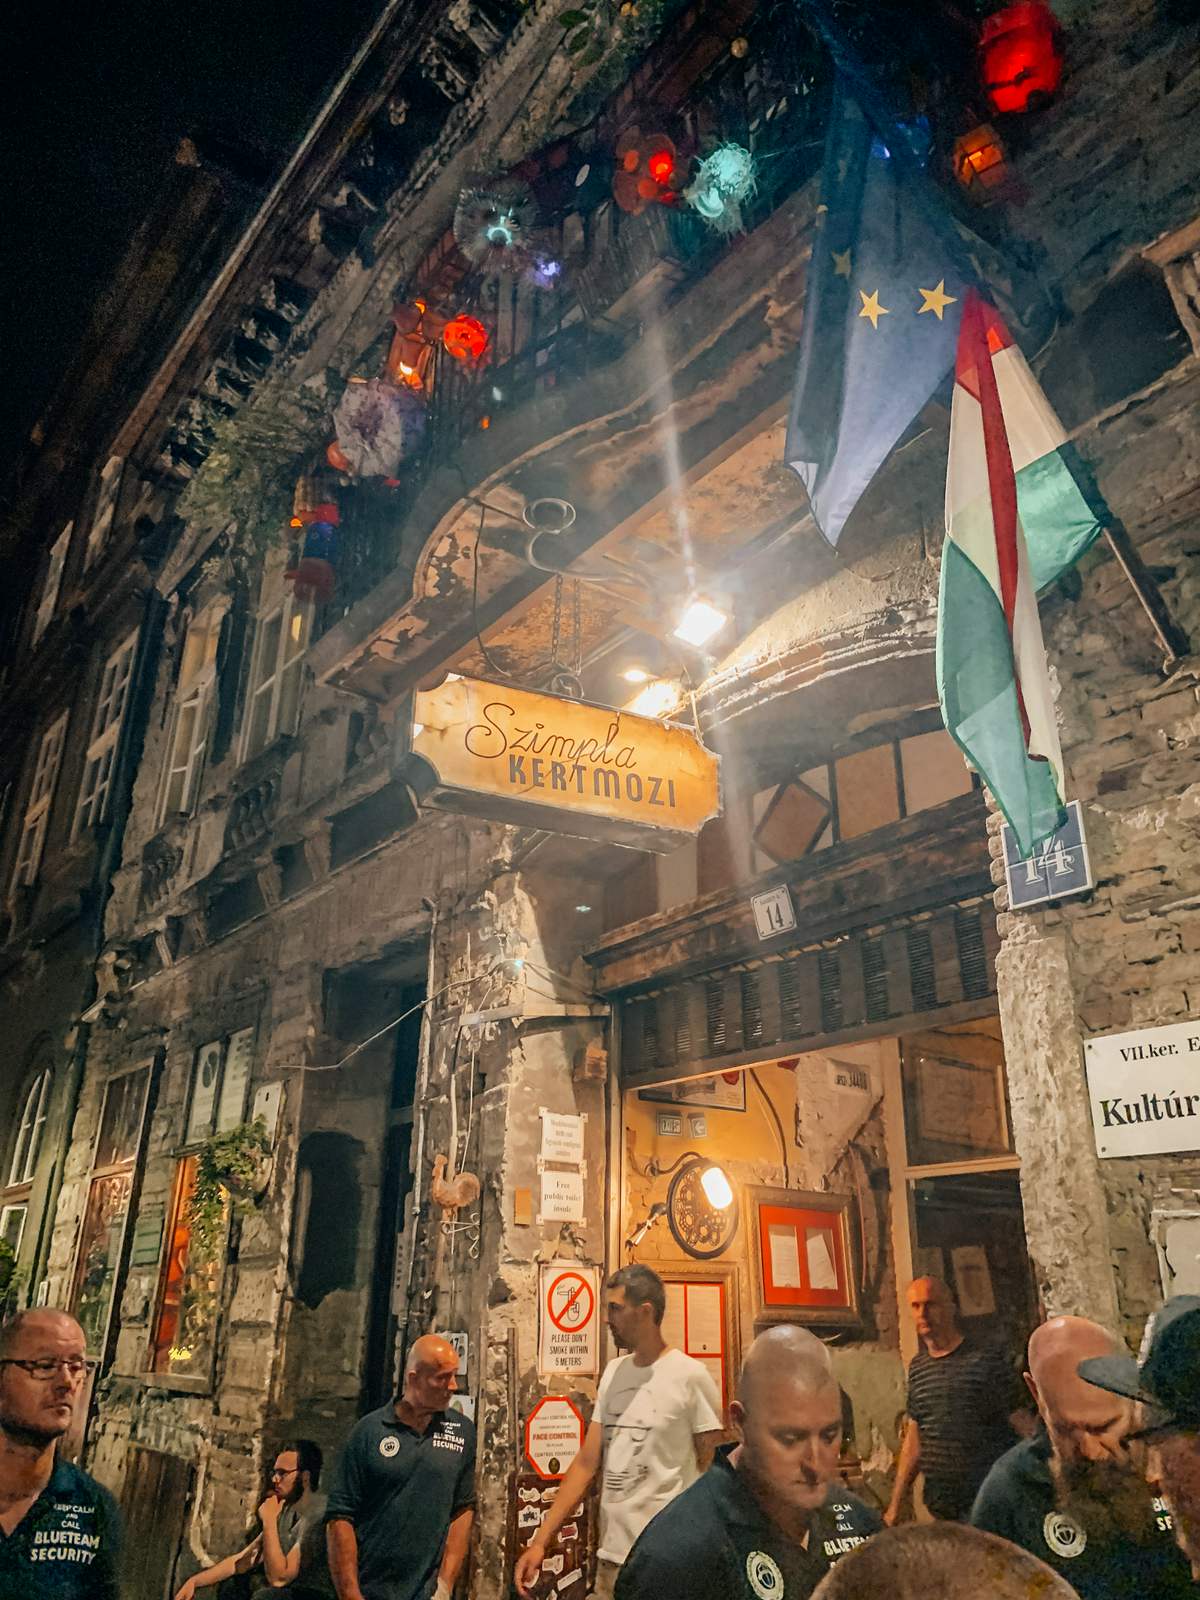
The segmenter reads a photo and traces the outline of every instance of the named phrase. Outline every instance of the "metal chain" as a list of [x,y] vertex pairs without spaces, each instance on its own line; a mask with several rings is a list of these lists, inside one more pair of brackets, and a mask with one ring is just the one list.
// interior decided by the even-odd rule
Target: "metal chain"
[[576,580],[574,584],[574,639],[575,643],[574,672],[577,678],[581,677],[583,662],[583,644],[581,598],[582,587],[580,581]]
[[560,653],[563,585],[563,578],[560,574],[555,581],[554,604],[551,649],[550,655],[552,664],[556,668],[560,668],[562,664]]

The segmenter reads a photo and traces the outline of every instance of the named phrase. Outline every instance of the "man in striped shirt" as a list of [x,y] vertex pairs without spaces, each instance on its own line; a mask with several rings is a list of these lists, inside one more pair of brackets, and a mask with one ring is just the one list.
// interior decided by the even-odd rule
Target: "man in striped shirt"
[[967,1521],[978,1489],[994,1461],[1014,1443],[1016,1435],[1029,1433],[1032,1419],[1023,1406],[1017,1374],[1000,1349],[963,1332],[950,1291],[940,1279],[923,1276],[910,1285],[907,1299],[923,1348],[909,1365],[907,1423],[900,1451],[892,1497],[883,1519],[890,1526],[899,1521],[917,1475],[922,1474],[925,1509],[938,1520]]

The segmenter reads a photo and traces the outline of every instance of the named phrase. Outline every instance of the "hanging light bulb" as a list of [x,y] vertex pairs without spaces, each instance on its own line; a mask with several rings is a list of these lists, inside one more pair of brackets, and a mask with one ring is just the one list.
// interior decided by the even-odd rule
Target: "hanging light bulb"
[[732,1204],[734,1196],[732,1187],[724,1170],[719,1166],[711,1165],[701,1174],[700,1183],[706,1197],[711,1205],[717,1210],[725,1210]]

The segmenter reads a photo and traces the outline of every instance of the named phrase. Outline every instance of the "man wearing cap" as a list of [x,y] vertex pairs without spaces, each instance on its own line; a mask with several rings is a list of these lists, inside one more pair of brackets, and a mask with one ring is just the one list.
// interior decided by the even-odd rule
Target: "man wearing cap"
[[720,1448],[709,1471],[650,1520],[621,1568],[615,1584],[615,1600],[806,1600],[834,1562],[880,1529],[880,1516],[843,1488],[837,1477],[842,1430],[842,1401],[825,1349],[813,1335],[796,1327],[776,1327],[759,1336],[748,1350],[730,1414],[740,1442]]
[[1081,1377],[1102,1389],[1140,1402],[1139,1430],[1134,1436],[1149,1444],[1145,1474],[1152,1486],[1160,1490],[1173,1520],[1176,1541],[1190,1563],[1193,1578],[1200,1581],[1200,1296],[1177,1296],[1169,1299],[1147,1324],[1139,1363],[1122,1353],[1084,1359],[1077,1368]]
[[1187,1564],[1173,1544],[1170,1516],[1152,1497],[1126,1447],[1135,1409],[1129,1401],[1102,1392],[1077,1375],[1080,1361],[1113,1355],[1120,1348],[1114,1337],[1096,1323],[1077,1317],[1057,1317],[1036,1329],[1029,1342],[1025,1381],[1037,1405],[1041,1424],[1035,1436],[1014,1446],[991,1467],[970,1516],[973,1526],[1011,1540],[1053,1568],[1086,1600],[1185,1600],[1194,1592]]

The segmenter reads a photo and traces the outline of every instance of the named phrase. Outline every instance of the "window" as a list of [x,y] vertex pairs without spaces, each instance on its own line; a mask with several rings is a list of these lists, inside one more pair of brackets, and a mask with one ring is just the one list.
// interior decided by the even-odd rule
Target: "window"
[[755,797],[756,826],[753,833],[761,867],[793,860],[829,846],[850,841],[971,791],[974,781],[958,748],[944,730],[938,729],[863,749],[800,774],[775,789]]
[[265,748],[278,734],[294,732],[297,721],[302,684],[303,660],[308,641],[312,614],[312,605],[302,604],[290,593],[280,604],[260,617],[256,633],[246,717],[243,759],[248,760]]
[[50,549],[49,561],[34,622],[32,644],[36,645],[52,620],[56,609],[68,549],[74,523],[68,523]]
[[[135,1163],[141,1138],[150,1066],[144,1066],[111,1079],[106,1085],[87,1201],[79,1242],[71,1310],[84,1329],[89,1351],[103,1360],[124,1239]],[[159,1206],[159,1233],[163,1223]]]
[[38,1073],[27,1090],[14,1144],[7,1181],[9,1186],[21,1185],[31,1182],[36,1168],[46,1117],[52,1071],[47,1065]]
[[134,632],[105,663],[93,718],[83,777],[77,805],[72,837],[101,823],[107,814],[111,779],[131,677],[137,636]]
[[37,877],[42,857],[49,814],[60,767],[68,716],[64,711],[44,732],[39,747],[20,835],[12,882],[12,889],[33,884]]
[[160,809],[160,822],[177,813],[190,814],[195,805],[202,773],[213,708],[217,653],[223,612],[213,607],[189,623],[183,650],[172,715],[167,764],[165,768]]
[[196,1181],[198,1157],[188,1154],[178,1164],[166,1236],[166,1246],[150,1362],[152,1371],[177,1378],[206,1380],[211,1376],[220,1283],[223,1267],[223,1251],[210,1258],[200,1257],[193,1244],[190,1204]]
[[85,556],[85,565],[89,566],[95,561],[107,541],[113,523],[124,460],[117,456],[112,456],[101,471],[96,505],[88,535]]
[[237,1126],[244,1120],[253,1054],[255,1029],[249,1027],[202,1045],[196,1052],[193,1063],[187,1125],[184,1143],[190,1145],[206,1138],[214,1132],[223,1133]]

